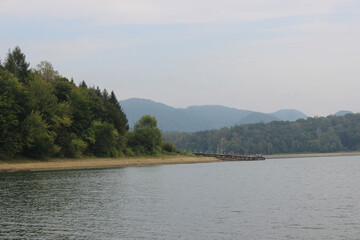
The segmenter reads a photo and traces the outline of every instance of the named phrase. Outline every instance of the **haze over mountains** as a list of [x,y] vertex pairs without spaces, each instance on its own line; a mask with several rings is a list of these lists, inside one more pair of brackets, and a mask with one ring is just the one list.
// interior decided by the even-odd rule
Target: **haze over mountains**
[[246,124],[262,122],[281,121],[294,121],[301,118],[307,119],[307,115],[297,110],[290,109],[282,110],[272,113],[264,113],[247,110],[241,110],[217,105],[191,106],[187,108],[174,108],[164,104],[155,102],[151,100],[135,98],[119,101],[128,119],[130,127],[133,127],[136,121],[143,115],[148,114],[155,116],[158,121],[158,125],[161,130],[165,132],[173,132],[177,131],[188,132],[192,132],[204,130],[217,129],[224,127],[228,127],[239,124]]

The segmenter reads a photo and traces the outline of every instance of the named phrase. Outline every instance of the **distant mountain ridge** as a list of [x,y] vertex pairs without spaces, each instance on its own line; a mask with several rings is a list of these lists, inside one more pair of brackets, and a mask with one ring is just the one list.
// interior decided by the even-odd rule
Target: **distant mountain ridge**
[[301,112],[297,110],[293,109],[282,109],[284,110],[280,110],[273,113],[270,113],[270,115],[275,117],[281,120],[288,121],[295,121],[298,119],[302,118],[306,119],[308,116]]
[[270,114],[257,112],[248,110],[243,110],[217,105],[193,106],[186,108],[174,108],[164,104],[155,102],[151,100],[135,98],[119,101],[128,119],[130,127],[134,126],[135,122],[139,120],[144,114],[149,114],[156,117],[160,129],[165,132],[175,132],[179,131],[184,132],[192,132],[205,130],[218,129],[224,127],[229,127],[240,124],[245,124],[262,122],[281,121],[294,121],[301,118],[308,118],[305,114],[297,110],[290,109],[278,111]]
[[353,114],[353,112],[351,111],[346,110],[342,110],[337,112],[333,115],[338,116],[343,116],[347,114]]

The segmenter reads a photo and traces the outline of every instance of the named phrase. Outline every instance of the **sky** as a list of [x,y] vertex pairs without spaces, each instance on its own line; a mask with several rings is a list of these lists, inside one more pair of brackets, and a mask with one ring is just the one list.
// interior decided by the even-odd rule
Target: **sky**
[[83,80],[90,86],[98,86],[114,92],[119,100],[135,97],[149,99],[175,107],[185,107],[193,105],[219,105],[268,113],[283,109],[297,109],[310,116],[326,116],[341,110],[360,111],[360,0],[354,0],[207,0],[43,0],[0,0],[0,56],[3,61],[10,49],[19,46],[33,69],[42,60],[49,61],[60,74],[78,83]]

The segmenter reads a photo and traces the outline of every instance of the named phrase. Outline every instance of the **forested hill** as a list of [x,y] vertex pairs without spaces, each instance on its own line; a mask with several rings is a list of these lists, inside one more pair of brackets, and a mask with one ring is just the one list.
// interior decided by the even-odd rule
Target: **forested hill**
[[110,157],[125,154],[155,154],[160,151],[175,151],[171,144],[163,144],[160,130],[157,127],[157,120],[150,116],[143,116],[136,124],[133,132],[129,132],[128,121],[113,91],[101,90],[97,87],[88,87],[84,81],[77,86],[54,70],[49,62],[43,61],[34,69],[30,69],[25,56],[17,46],[13,51],[8,53],[3,63],[0,62],[0,159],[21,156],[36,158],[59,157],[102,156]]
[[225,128],[218,130],[204,131],[193,133],[178,133],[166,134],[164,138],[175,144],[175,146],[182,150],[204,152],[229,152],[251,154],[299,153],[312,152],[322,152],[320,153],[343,151],[360,151],[360,113],[356,114],[347,114],[343,116],[337,116],[331,115],[327,117],[320,117],[301,119],[294,122],[275,121],[268,123],[261,123],[235,126],[230,128]]
[[281,110],[270,114],[238,109],[215,105],[195,106],[191,106],[187,108],[174,108],[164,104],[145,99],[132,98],[125,100],[119,102],[128,118],[130,127],[144,114],[149,114],[155,116],[158,121],[160,129],[165,132],[173,132],[177,131],[184,132],[194,132],[203,130],[218,129],[225,127],[230,127],[239,124],[245,124],[261,122],[270,122],[275,120],[292,121],[302,118],[307,118],[307,116],[298,110]]

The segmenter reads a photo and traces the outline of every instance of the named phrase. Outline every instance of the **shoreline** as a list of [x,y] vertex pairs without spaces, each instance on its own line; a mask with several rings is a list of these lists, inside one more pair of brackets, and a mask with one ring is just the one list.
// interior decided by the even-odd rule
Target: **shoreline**
[[[138,166],[162,165],[165,164],[186,164],[199,163],[222,162],[222,160],[212,157],[187,156],[177,155],[175,156],[149,157],[131,157],[109,158],[89,158],[67,159],[51,159],[44,161],[28,159],[22,159],[8,160],[6,161],[0,160],[0,173],[11,172],[47,171],[62,170],[96,169],[107,168],[133,167]],[[353,156],[360,155],[360,152],[340,152],[336,153],[309,153],[287,154],[283,154],[263,155],[267,159],[297,158],[316,157],[348,156]]]
[[303,153],[285,154],[279,154],[265,155],[263,156],[267,159],[271,159],[290,158],[297,158],[316,157],[322,157],[349,156],[355,156],[360,155],[360,152],[337,152],[333,153]]
[[15,160],[14,162],[8,161],[0,161],[0,173],[9,172],[19,172],[40,171],[63,170],[93,169],[126,167],[171,164],[181,164],[202,163],[217,162],[222,161],[213,157],[178,156],[165,156],[161,157],[131,157],[109,158],[90,158],[68,159],[50,159],[46,161],[32,160]]

